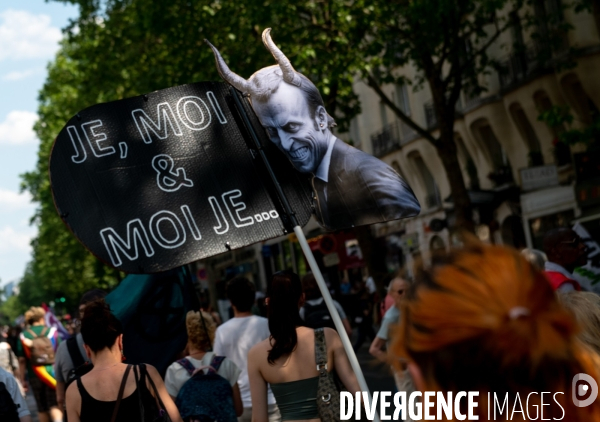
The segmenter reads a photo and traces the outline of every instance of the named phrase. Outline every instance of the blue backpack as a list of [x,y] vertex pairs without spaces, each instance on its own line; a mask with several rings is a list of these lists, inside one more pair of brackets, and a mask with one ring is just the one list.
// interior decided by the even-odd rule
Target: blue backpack
[[191,378],[183,384],[176,398],[176,405],[184,421],[195,420],[202,422],[237,422],[237,418],[233,402],[233,392],[229,381],[217,373],[217,371],[226,357],[214,355],[210,364],[211,369],[206,373],[202,370],[198,371],[195,375],[192,375],[196,369],[192,363],[186,358],[176,361],[190,374]]

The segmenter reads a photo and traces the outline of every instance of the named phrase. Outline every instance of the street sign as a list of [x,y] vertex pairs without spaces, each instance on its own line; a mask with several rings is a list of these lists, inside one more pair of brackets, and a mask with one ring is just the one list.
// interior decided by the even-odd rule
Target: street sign
[[544,166],[533,167],[520,169],[522,188],[523,191],[528,191],[558,185],[558,174],[556,165],[546,165]]
[[[228,85],[224,83],[203,82],[175,87],[137,97],[89,107],[70,119],[55,141],[50,160],[50,176],[55,204],[61,218],[85,247],[107,264],[129,273],[151,273],[168,270],[200,259],[282,235],[292,229],[265,168],[232,101]],[[311,212],[311,189],[305,176],[294,171],[289,163],[269,140],[248,105],[244,102],[250,122],[258,135],[278,181],[292,206],[301,225],[308,223]]]

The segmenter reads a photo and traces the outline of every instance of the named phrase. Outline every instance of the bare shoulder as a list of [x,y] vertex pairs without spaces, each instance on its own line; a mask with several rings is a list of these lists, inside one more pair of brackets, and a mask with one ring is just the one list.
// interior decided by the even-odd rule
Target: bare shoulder
[[80,400],[80,395],[79,390],[77,386],[77,382],[75,381],[70,384],[66,391],[66,399],[70,401],[71,400]]
[[325,339],[328,344],[334,344],[338,342],[341,342],[340,337],[337,331],[333,329],[328,327],[324,327],[324,331]]
[[249,360],[264,357],[267,352],[271,349],[270,338],[268,338],[260,342],[255,345],[249,350],[248,355]]

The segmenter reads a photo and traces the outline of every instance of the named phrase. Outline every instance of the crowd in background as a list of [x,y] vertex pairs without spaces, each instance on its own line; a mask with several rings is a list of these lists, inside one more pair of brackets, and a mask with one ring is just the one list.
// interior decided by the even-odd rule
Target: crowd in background
[[[25,313],[23,327],[4,327],[0,344],[0,378],[14,405],[15,414],[21,422],[32,420],[23,395],[30,389],[36,401],[39,421],[138,421],[140,413],[148,415],[145,420],[214,420],[235,422],[326,419],[320,398],[323,386],[335,372],[337,383],[331,381],[330,387],[359,392],[358,383],[314,276],[310,273],[302,279],[289,270],[273,275],[266,292],[257,292],[254,284],[242,276],[231,279],[225,287],[230,313],[214,312],[207,303],[186,315],[187,346],[162,375],[150,364],[128,365],[123,350],[123,327],[104,300],[105,293],[99,289],[84,293],[76,317],[60,330],[45,308],[33,307]],[[386,286],[386,296],[377,294],[372,278],[353,285],[354,305],[350,310],[333,301],[346,333],[353,338],[353,346],[356,351],[368,340],[370,355],[389,366],[398,391],[479,391],[479,411],[482,420],[488,407],[485,391],[512,397],[545,391],[566,392],[547,404],[538,395],[530,399],[534,405],[547,405],[545,416],[557,418],[564,412],[570,421],[600,421],[600,405],[596,399],[588,407],[577,407],[570,395],[573,376],[583,373],[600,382],[600,295],[584,291],[573,275],[574,269],[584,263],[585,245],[571,229],[555,229],[546,235],[543,251],[525,250],[520,253],[508,248],[486,245],[467,238],[461,247],[433,258],[430,266],[417,265],[413,281],[398,273]]]

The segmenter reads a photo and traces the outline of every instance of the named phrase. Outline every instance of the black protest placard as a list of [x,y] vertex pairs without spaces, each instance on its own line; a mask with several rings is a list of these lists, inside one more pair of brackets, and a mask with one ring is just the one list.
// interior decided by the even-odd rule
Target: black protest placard
[[[90,107],[69,120],[56,139],[50,159],[50,176],[56,208],[65,223],[86,248],[104,262],[125,272],[150,273],[166,270],[233,249],[285,234],[291,227],[275,189],[236,109],[226,83],[205,82],[170,88],[146,95]],[[258,135],[280,184],[301,225],[307,224],[311,211],[310,187],[302,176],[293,171],[285,158],[268,141],[264,132],[259,130]],[[252,127],[261,128],[251,111],[248,115]]]

